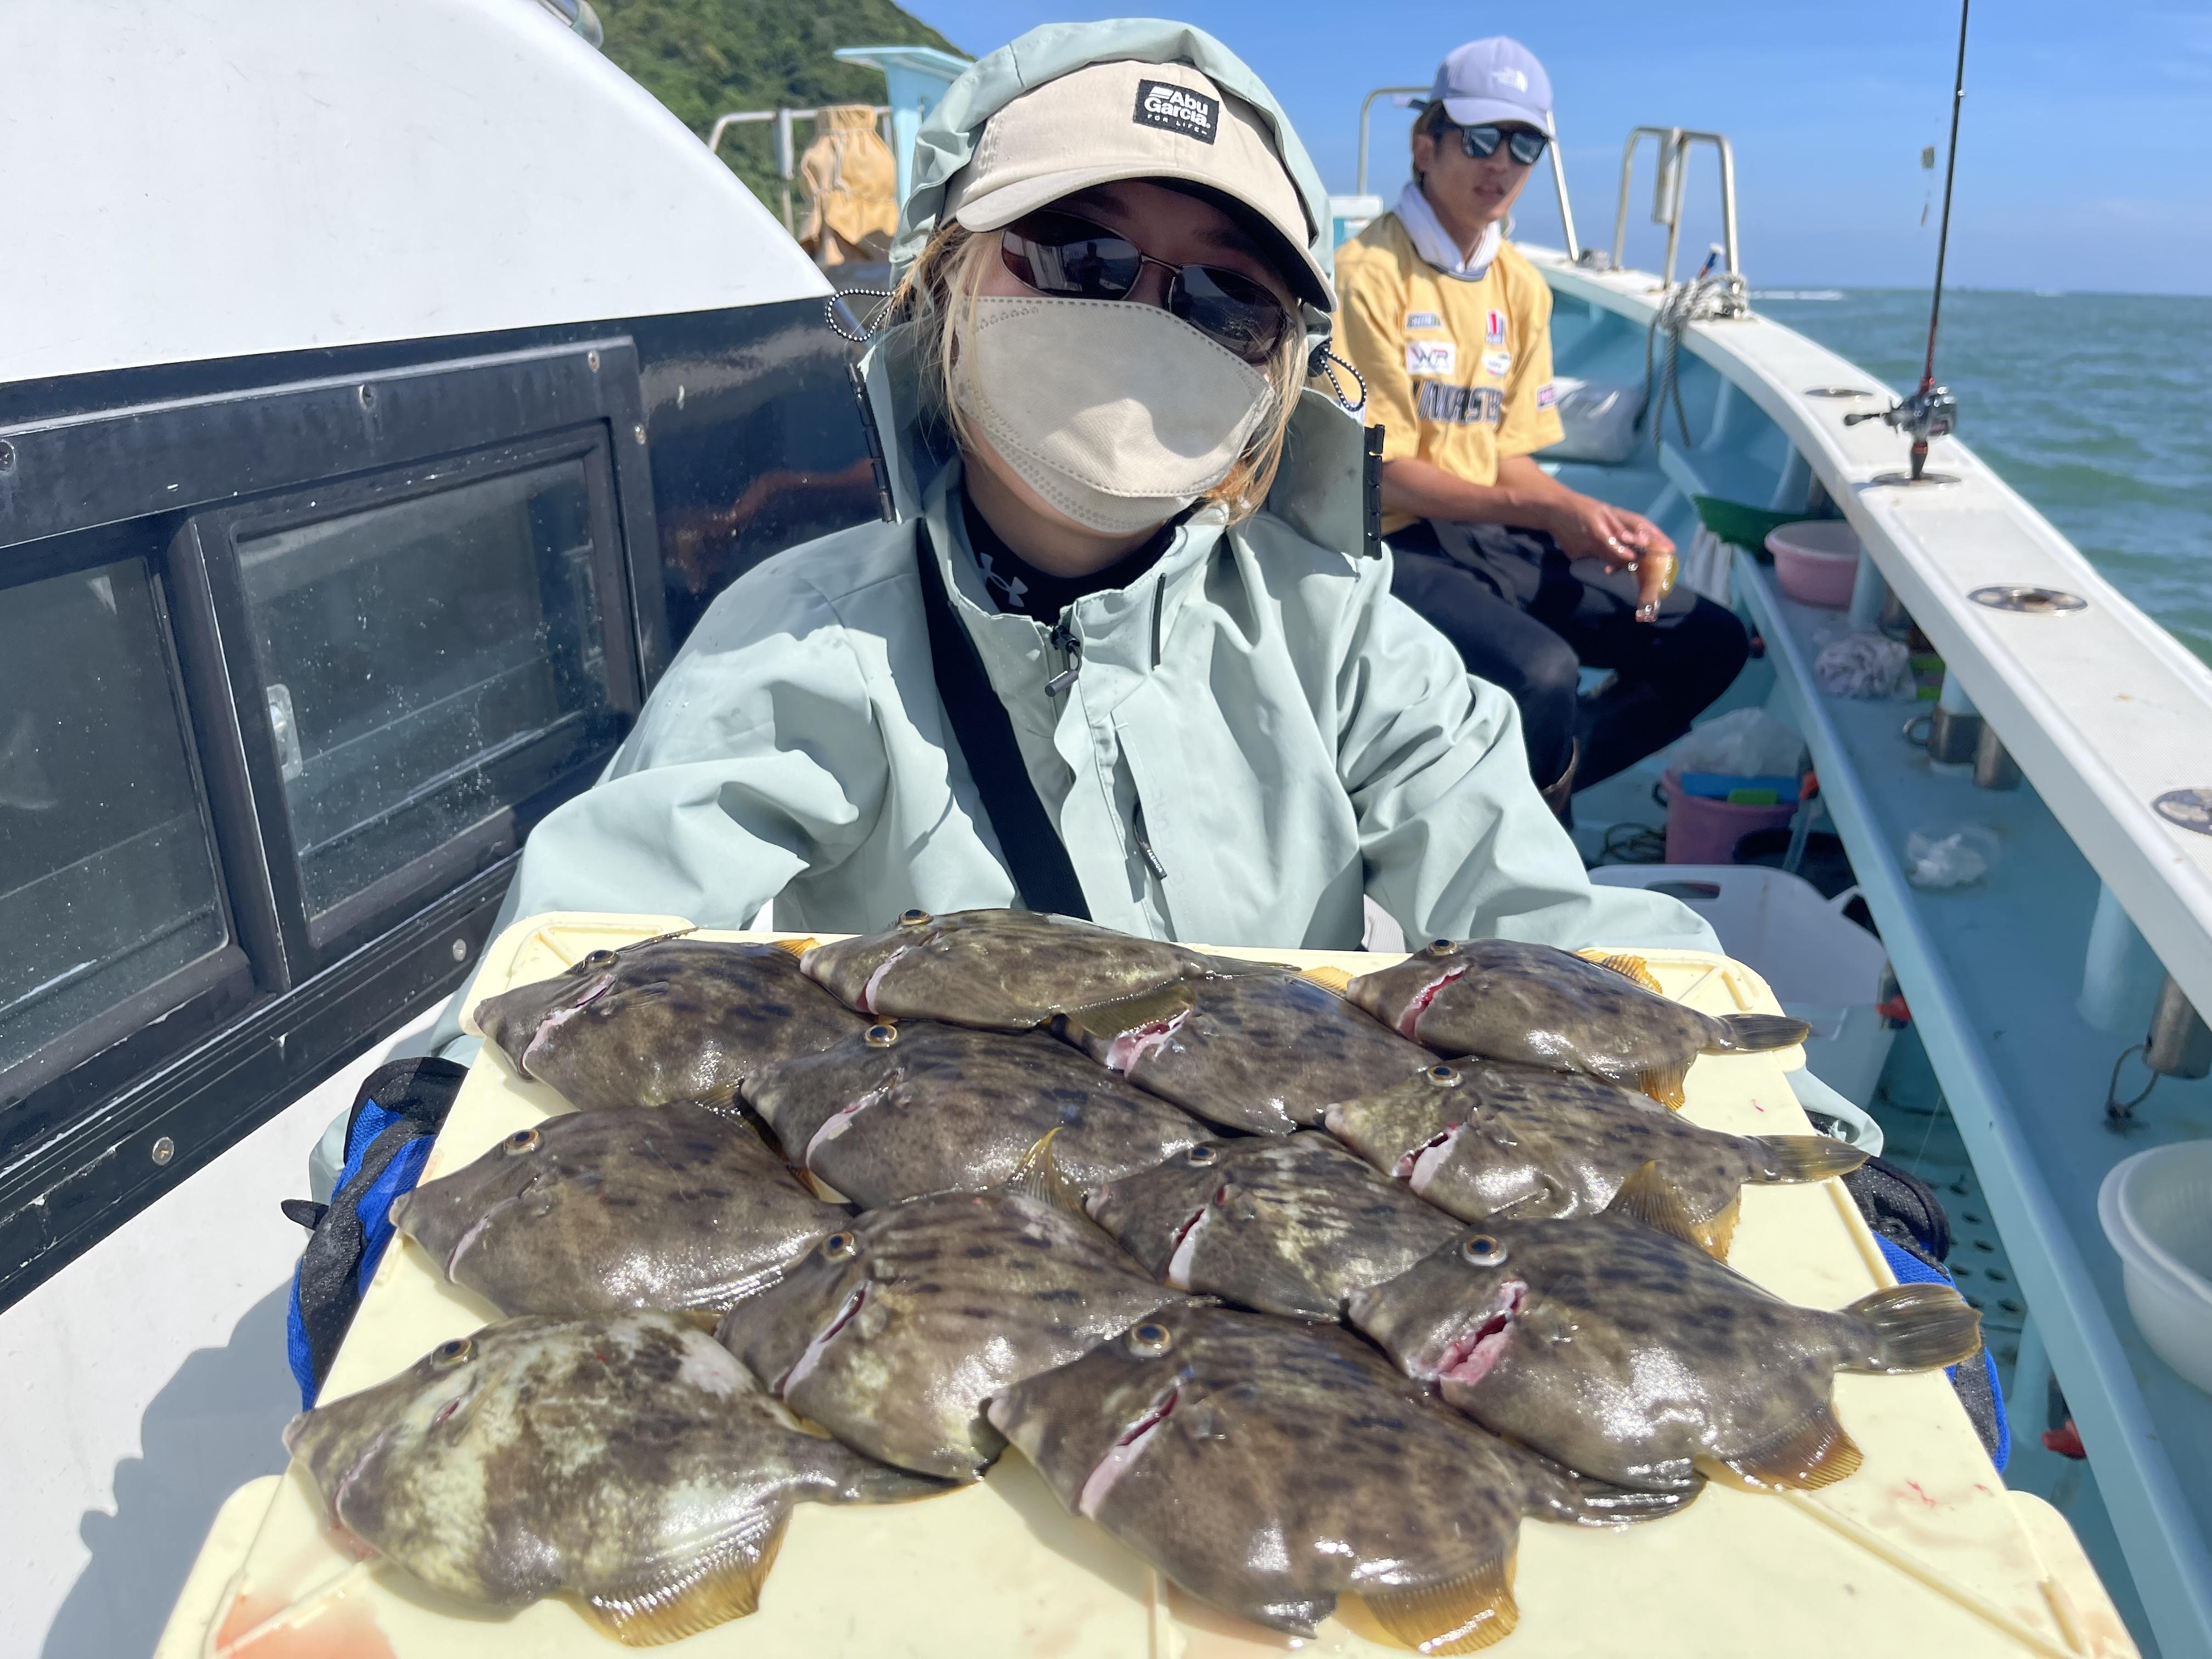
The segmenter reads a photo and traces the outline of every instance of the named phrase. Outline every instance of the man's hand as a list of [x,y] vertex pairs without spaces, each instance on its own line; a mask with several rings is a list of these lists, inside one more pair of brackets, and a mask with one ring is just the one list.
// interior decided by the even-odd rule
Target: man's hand
[[1659,527],[1640,514],[1585,495],[1562,491],[1563,498],[1551,504],[1547,527],[1570,558],[1595,557],[1611,569],[1626,568],[1638,574],[1638,602],[1636,616],[1647,623],[1656,617],[1658,602],[1673,586],[1675,544]]

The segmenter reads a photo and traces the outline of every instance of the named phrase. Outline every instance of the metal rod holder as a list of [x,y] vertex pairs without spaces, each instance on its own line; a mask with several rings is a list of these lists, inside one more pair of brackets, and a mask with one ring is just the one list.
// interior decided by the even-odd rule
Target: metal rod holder
[[2146,1039],[2144,1062],[2155,1073],[2187,1079],[2199,1079],[2212,1074],[2212,1032],[2170,974],[2163,981]]
[[2009,790],[2018,787],[2023,778],[2021,769],[2004,747],[1994,727],[1976,717],[1979,728],[1972,753],[1974,782],[1978,787],[1990,790]]

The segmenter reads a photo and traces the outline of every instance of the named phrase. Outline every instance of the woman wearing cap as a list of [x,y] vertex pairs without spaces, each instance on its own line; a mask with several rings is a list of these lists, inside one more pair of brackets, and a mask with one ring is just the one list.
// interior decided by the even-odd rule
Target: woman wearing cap
[[[1389,595],[1388,563],[1361,546],[1358,426],[1304,384],[1334,299],[1318,255],[1326,198],[1298,141],[1258,77],[1206,34],[1174,23],[1131,21],[1040,27],[968,70],[922,127],[896,263],[904,276],[864,363],[893,517],[827,537],[765,562],[720,596],[670,669],[601,784],[550,815],[531,836],[501,919],[560,908],[679,914],[707,927],[744,927],[769,901],[783,928],[873,931],[902,911],[1014,904],[1081,914],[1127,932],[1216,944],[1356,948],[1369,896],[1411,933],[1711,947],[1711,933],[1672,899],[1593,886],[1529,779],[1512,701],[1465,673],[1450,645]],[[1325,546],[1293,526],[1352,525]],[[1293,452],[1354,461],[1285,466],[1287,431]]]

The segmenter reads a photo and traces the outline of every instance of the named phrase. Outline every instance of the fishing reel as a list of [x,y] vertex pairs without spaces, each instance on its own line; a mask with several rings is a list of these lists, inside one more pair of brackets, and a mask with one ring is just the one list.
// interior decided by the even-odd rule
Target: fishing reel
[[1955,429],[1958,409],[1956,398],[1948,388],[1924,380],[1920,388],[1882,411],[1865,410],[1845,415],[1843,422],[1848,427],[1876,418],[1911,437],[1910,483],[1922,483],[1930,440],[1951,434]]

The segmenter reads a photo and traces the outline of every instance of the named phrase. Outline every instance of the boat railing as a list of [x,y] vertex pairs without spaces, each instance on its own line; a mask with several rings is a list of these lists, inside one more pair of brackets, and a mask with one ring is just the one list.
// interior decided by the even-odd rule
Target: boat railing
[[[1372,109],[1378,100],[1388,98],[1395,108],[1414,108],[1424,103],[1431,88],[1425,84],[1419,86],[1384,87],[1370,91],[1362,101],[1359,122],[1355,195],[1367,195]],[[1579,263],[1583,253],[1577,237],[1554,118],[1552,142],[1547,147],[1559,208],[1563,244],[1570,259]]]
[[[1723,255],[1729,287],[1740,290],[1742,283],[1738,234],[1735,170],[1732,146],[1724,134],[1674,127],[1640,125],[1631,130],[1624,148],[1615,227],[1611,251],[1611,269],[1623,269],[1635,161],[1643,138],[1649,134],[1657,142],[1657,172],[1654,182],[1652,222],[1666,227],[1668,234],[1661,283],[1670,289],[1674,284],[1689,149],[1696,144],[1711,144],[1718,157]],[[1571,240],[1567,251],[1571,259],[1580,259]]]
[[[796,175],[796,155],[793,127],[798,121],[818,121],[827,106],[730,112],[717,116],[706,142],[709,151],[718,154],[725,135],[733,126],[772,123],[775,163],[781,182],[781,217],[787,231],[795,233],[792,186]],[[893,147],[892,112],[888,105],[871,105],[885,145]]]

